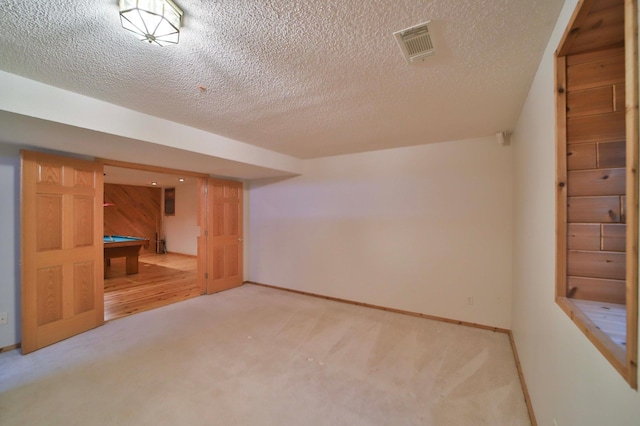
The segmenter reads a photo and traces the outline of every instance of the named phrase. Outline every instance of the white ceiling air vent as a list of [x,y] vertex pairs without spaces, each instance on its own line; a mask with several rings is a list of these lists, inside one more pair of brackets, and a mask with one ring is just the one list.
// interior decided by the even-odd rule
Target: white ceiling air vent
[[394,35],[400,48],[408,63],[414,62],[418,60],[422,60],[426,57],[434,54],[434,49],[427,25],[430,21],[399,31],[395,32]]

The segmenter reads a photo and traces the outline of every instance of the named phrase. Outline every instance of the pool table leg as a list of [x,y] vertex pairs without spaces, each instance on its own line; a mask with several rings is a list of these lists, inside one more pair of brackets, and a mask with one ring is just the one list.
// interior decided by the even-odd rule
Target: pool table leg
[[138,257],[137,255],[135,256],[127,256],[126,259],[126,273],[127,275],[132,274],[137,274],[138,272]]

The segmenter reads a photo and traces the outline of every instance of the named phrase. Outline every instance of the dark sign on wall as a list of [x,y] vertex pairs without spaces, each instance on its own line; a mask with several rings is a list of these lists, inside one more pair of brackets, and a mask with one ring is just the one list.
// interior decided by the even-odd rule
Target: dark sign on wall
[[165,200],[164,204],[165,216],[171,216],[175,215],[175,188],[166,188],[164,189],[165,193]]

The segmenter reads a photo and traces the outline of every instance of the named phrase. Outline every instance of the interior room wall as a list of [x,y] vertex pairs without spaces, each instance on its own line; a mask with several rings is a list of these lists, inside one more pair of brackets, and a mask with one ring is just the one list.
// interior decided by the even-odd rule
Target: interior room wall
[[114,204],[104,208],[104,235],[121,235],[148,238],[150,242],[148,246],[141,248],[141,253],[156,253],[156,233],[159,233],[161,222],[161,192],[160,188],[131,185],[104,184],[104,203]]
[[199,234],[199,228],[197,224],[198,202],[198,187],[196,178],[192,178],[175,186],[175,215],[171,216],[163,216],[164,224],[164,237],[166,241],[166,248],[168,252],[197,256],[197,238]]
[[486,138],[442,143],[308,160],[303,163],[303,173],[300,177],[252,182],[250,186],[250,280],[257,282],[365,303],[510,329],[512,218],[512,149],[498,145],[494,136]]
[[8,316],[8,323],[0,326],[0,348],[11,346],[19,342],[21,338],[20,319],[20,214],[19,210],[20,198],[20,163],[19,148],[13,145],[6,145],[0,142],[0,200],[0,236],[0,269],[1,273],[0,284],[0,312],[6,312]]
[[564,426],[637,425],[640,418],[640,395],[628,385],[609,363],[554,302],[555,280],[555,158],[554,53],[578,1],[567,0],[541,62],[513,136],[515,180],[515,217],[513,311],[513,332],[529,392],[539,424]]

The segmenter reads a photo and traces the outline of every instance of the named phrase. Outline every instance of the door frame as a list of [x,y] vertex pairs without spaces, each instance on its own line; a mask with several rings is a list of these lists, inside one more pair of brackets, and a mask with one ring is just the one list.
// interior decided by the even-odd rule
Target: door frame
[[198,189],[197,224],[200,229],[197,241],[197,280],[201,295],[206,294],[207,282],[207,266],[208,250],[206,234],[207,234],[207,219],[208,215],[207,206],[207,183],[209,178],[208,174],[177,169],[126,162],[101,158],[94,159],[103,165],[145,171],[191,177],[198,179]]

